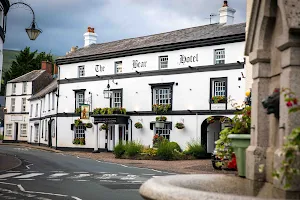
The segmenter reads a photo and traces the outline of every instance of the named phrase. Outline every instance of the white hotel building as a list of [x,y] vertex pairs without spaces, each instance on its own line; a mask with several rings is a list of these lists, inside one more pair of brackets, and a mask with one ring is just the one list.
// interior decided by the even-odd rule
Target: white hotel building
[[[111,151],[120,140],[127,141],[139,141],[144,145],[152,145],[152,138],[157,133],[172,141],[176,142],[184,149],[187,143],[193,139],[199,139],[206,146],[208,154],[214,150],[214,141],[218,139],[222,127],[219,119],[209,125],[206,119],[211,116],[232,118],[235,111],[230,103],[215,103],[211,101],[213,96],[231,97],[238,102],[243,102],[244,98],[245,85],[244,74],[245,23],[233,24],[233,17],[235,10],[225,4],[220,10],[220,23],[190,28],[152,35],[104,43],[96,43],[97,35],[91,27],[84,35],[85,43],[83,48],[73,48],[67,55],[56,60],[59,70],[57,85],[53,83],[30,101],[31,106],[38,105],[38,99],[46,98],[46,107],[48,102],[58,101],[51,107],[44,114],[30,117],[31,133],[35,139],[27,142],[34,143],[43,143],[58,149],[77,148],[93,151],[106,150]],[[95,108],[116,107],[126,108],[127,114],[96,115],[90,114],[89,119],[82,119],[83,123],[92,123],[92,127],[87,129],[84,125],[74,126],[75,121],[81,115],[74,112],[82,104],[89,104],[91,113]],[[165,115],[167,119],[163,128],[156,128],[154,119],[158,116],[152,109],[153,104],[171,104],[171,109]],[[84,138],[85,145],[73,144],[74,138]],[[108,90],[108,82],[110,86],[111,98],[104,98],[104,90]],[[180,130],[174,127],[177,122],[184,123],[185,128]],[[143,129],[137,129],[134,125],[137,121],[143,124]],[[99,129],[103,123],[108,123],[108,130]],[[49,127],[42,133],[38,126],[45,126]],[[51,128],[51,137],[48,129]]]

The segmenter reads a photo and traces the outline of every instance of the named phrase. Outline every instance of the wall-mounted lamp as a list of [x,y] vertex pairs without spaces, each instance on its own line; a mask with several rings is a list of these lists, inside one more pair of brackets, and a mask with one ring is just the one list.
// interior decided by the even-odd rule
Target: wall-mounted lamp
[[136,70],[136,73],[140,75],[141,75],[141,72],[140,72]]
[[244,72],[241,72],[242,76],[242,78],[246,78],[243,73]]

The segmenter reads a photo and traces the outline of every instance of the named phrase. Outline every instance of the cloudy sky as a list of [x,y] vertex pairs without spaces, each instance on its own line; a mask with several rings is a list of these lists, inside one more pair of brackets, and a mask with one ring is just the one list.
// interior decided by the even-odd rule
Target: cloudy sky
[[[179,29],[209,24],[209,15],[212,13],[218,14],[218,9],[223,5],[223,0],[21,0],[28,4],[32,7],[35,13],[38,26],[44,32],[34,41],[30,41],[25,31],[32,21],[32,13],[26,8],[12,7],[8,13],[6,39],[4,46],[5,49],[24,49],[27,45],[33,50],[51,52],[56,55],[62,56],[73,46],[77,46],[82,47],[84,43],[83,35],[86,31],[88,26],[94,27],[95,31],[98,35],[97,43],[107,42],[122,39],[153,34]],[[229,6],[236,9],[235,18],[235,23],[245,22],[246,14],[246,0],[229,0]],[[218,22],[218,15],[212,19],[212,22]],[[10,0],[11,4],[20,0],[16,0]]]

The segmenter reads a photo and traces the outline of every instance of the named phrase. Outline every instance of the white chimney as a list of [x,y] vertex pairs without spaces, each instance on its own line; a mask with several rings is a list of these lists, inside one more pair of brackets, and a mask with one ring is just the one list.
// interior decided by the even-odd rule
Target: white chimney
[[86,33],[84,35],[84,47],[88,46],[92,44],[95,44],[97,40],[97,36],[99,36],[95,33],[94,32],[94,28],[88,27],[88,29]]
[[234,20],[234,13],[237,11],[234,9],[229,7],[228,5],[228,1],[224,1],[224,3],[222,7],[222,8],[219,9],[220,18],[219,23],[222,24],[224,23],[228,25],[233,24]]

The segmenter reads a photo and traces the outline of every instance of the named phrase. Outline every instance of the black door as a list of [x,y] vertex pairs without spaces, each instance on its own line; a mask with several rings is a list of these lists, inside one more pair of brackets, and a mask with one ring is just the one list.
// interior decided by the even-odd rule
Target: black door
[[18,129],[19,131],[18,127],[18,123],[16,121],[15,126],[15,141],[19,140],[18,139]]
[[48,125],[48,146],[51,147],[52,147],[52,126],[53,120],[49,120]]

